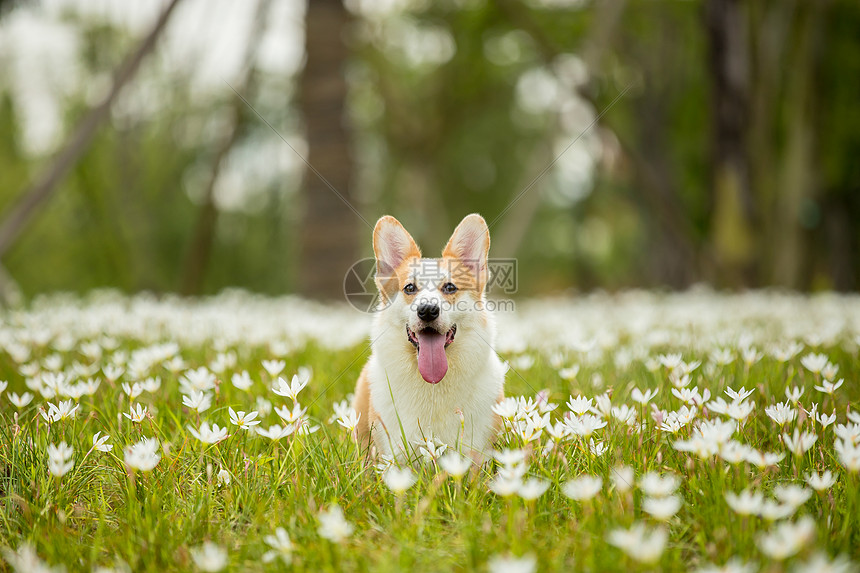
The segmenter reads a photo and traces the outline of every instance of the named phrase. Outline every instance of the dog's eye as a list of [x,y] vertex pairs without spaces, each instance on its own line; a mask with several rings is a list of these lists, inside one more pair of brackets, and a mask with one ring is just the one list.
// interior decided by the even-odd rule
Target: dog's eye
[[403,289],[404,293],[409,295],[414,294],[417,292],[417,288],[415,284],[413,283],[408,283]]
[[445,294],[452,294],[458,290],[458,288],[453,283],[449,282],[442,284],[441,291]]

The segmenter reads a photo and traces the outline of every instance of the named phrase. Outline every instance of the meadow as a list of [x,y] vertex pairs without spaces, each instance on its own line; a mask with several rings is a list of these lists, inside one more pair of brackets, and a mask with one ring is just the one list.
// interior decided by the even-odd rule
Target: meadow
[[852,571],[860,558],[860,361],[860,297],[757,292],[729,295],[702,289],[676,294],[633,292],[518,302],[516,312],[499,314],[496,350],[509,364],[505,401],[496,408],[505,425],[492,458],[479,466],[431,436],[414,447],[414,463],[402,467],[359,450],[350,430],[356,422],[348,398],[369,351],[367,336],[372,317],[345,306],[325,306],[290,297],[267,298],[236,291],[200,300],[98,292],[82,298],[55,294],[0,313],[0,540],[5,570],[33,571],[450,571]]

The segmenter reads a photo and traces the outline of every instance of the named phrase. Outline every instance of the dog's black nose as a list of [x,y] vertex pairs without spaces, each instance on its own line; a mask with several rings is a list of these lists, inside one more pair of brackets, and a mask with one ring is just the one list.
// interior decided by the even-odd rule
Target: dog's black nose
[[439,316],[440,312],[440,308],[437,304],[433,303],[423,303],[418,306],[417,310],[417,314],[420,319],[427,322],[434,320]]

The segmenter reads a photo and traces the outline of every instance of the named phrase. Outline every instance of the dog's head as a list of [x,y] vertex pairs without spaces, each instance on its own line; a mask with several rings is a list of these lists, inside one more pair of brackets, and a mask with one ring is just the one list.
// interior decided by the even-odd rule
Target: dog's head
[[480,215],[472,214],[465,217],[457,227],[443,251],[441,258],[423,258],[418,247],[409,233],[394,217],[384,216],[375,224],[373,243],[377,266],[376,283],[385,306],[385,319],[388,324],[402,328],[404,341],[415,349],[418,370],[425,381],[434,384],[442,381],[448,369],[448,349],[455,341],[458,331],[462,334],[476,327],[485,327],[484,292],[488,277],[487,260],[490,242],[488,225]]

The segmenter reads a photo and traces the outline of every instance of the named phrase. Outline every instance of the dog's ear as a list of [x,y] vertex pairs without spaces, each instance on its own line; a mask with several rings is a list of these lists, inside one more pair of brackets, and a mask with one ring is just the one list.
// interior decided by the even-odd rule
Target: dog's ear
[[373,234],[373,246],[377,265],[376,282],[381,294],[388,299],[399,289],[398,279],[395,273],[396,269],[406,260],[413,257],[421,257],[421,252],[414,240],[399,221],[391,216],[384,216],[376,223]]
[[456,228],[443,251],[443,257],[457,259],[471,272],[477,283],[477,290],[482,293],[488,278],[487,262],[490,243],[489,228],[482,216],[473,213],[465,217]]

